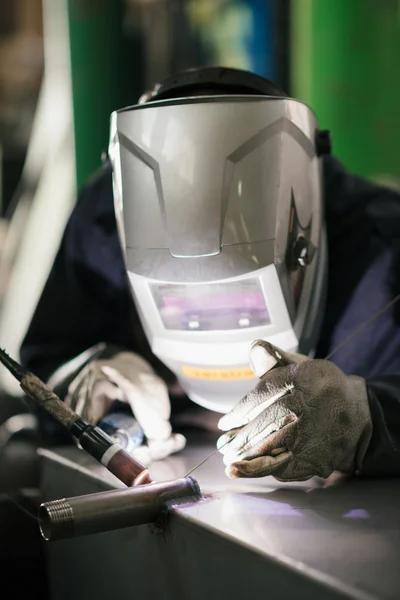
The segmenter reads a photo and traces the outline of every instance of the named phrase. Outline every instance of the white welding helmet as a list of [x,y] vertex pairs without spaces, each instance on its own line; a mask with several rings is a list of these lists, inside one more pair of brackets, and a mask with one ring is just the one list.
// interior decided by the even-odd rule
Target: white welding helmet
[[[255,386],[256,380],[249,366],[249,349],[254,339],[265,339],[284,350],[312,354],[317,340],[323,310],[326,269],[326,243],[323,222],[320,155],[327,147],[325,132],[319,132],[315,115],[305,104],[287,97],[266,80],[241,71],[225,69],[236,82],[238,75],[268,84],[273,91],[269,96],[256,84],[251,92],[202,95],[156,99],[149,95],[144,103],[112,113],[109,154],[113,169],[115,211],[128,274],[136,305],[153,352],[176,376],[189,397],[195,402],[209,409],[224,413]],[[211,68],[201,81],[203,88],[211,89],[210,79],[218,74],[218,68]],[[198,70],[186,76],[193,78]]]

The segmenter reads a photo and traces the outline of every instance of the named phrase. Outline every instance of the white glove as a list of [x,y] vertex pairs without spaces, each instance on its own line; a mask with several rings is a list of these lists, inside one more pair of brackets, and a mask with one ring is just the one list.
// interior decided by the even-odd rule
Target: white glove
[[113,402],[118,400],[129,404],[135,417],[142,428],[146,437],[146,443],[133,451],[133,455],[144,464],[148,464],[153,460],[159,460],[184,448],[187,440],[181,434],[173,434],[169,420],[170,416],[170,403],[167,386],[154,372],[148,363],[138,355],[128,351],[117,352],[112,358],[93,360],[84,367],[69,386],[65,402],[77,413],[92,424],[97,423],[102,417],[108,413]]
[[327,477],[335,470],[353,474],[360,469],[372,434],[372,427],[365,380],[359,377],[347,376],[331,362],[324,360],[311,360],[304,356],[285,353],[264,341],[255,341],[250,353],[250,362],[255,374],[261,378],[256,388],[237,404],[232,411],[220,419],[219,428],[228,432],[219,439],[217,445],[224,457],[227,475],[232,478],[273,476],[282,481],[306,480],[314,476]]

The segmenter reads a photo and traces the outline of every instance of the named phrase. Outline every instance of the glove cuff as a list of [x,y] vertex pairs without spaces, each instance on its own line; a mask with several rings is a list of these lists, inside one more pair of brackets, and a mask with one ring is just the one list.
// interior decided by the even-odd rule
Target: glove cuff
[[372,421],[368,399],[368,395],[366,382],[364,378],[356,376],[348,376],[347,380],[349,387],[348,396],[353,416],[352,422],[353,434],[356,433],[357,437],[357,441],[353,452],[338,466],[338,470],[347,473],[358,475],[360,474],[363,461],[367,451],[372,435]]

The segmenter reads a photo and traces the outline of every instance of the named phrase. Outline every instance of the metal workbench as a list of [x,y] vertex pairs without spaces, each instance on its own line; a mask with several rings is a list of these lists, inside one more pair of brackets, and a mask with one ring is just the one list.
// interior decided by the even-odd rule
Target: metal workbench
[[[326,481],[318,479],[302,483],[282,484],[271,478],[232,481],[226,478],[221,458],[218,453],[194,474],[208,498],[198,503],[174,508],[167,528],[162,534],[149,525],[47,544],[52,600],[152,598],[167,600],[198,600],[263,598],[274,599],[334,599],[338,598],[391,599],[400,598],[400,480],[353,480],[335,476]],[[83,452],[74,447],[42,451],[43,469],[43,493],[46,500],[79,495],[123,486],[117,480]],[[215,438],[205,435],[189,444],[185,452],[152,465],[150,471],[155,480],[167,480],[180,477],[215,448]]]

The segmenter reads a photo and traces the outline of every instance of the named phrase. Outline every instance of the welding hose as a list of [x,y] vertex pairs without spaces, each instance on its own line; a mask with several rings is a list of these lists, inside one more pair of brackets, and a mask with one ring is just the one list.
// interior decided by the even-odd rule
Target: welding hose
[[39,521],[42,537],[47,541],[51,541],[93,534],[138,525],[154,523],[159,517],[163,509],[185,502],[194,502],[200,498],[200,489],[196,480],[192,476],[175,480],[124,489],[102,492],[89,495],[56,500],[41,504],[39,511]]

